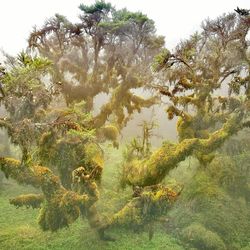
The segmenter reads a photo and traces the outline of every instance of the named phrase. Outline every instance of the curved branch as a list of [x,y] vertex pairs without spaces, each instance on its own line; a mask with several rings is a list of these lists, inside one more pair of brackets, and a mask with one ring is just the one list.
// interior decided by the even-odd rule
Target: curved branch
[[225,140],[243,128],[241,121],[243,118],[243,114],[238,114],[227,121],[221,129],[211,134],[208,139],[200,139],[196,138],[190,139],[186,139],[178,144],[172,144],[166,143],[158,150],[153,153],[149,159],[140,161],[138,160],[134,160],[129,163],[124,167],[123,172],[123,179],[122,181],[126,184],[134,186],[143,186],[154,185],[160,183],[171,170],[176,167],[176,165],[190,155],[195,152],[199,152],[203,153],[208,154],[212,152],[221,146]]
[[10,158],[6,158],[0,157],[0,168],[4,173],[8,177],[15,179],[18,183],[23,184],[31,185],[37,188],[41,188],[44,195],[44,202],[43,202],[39,217],[39,223],[43,230],[50,230],[55,231],[72,223],[77,219],[83,210],[93,205],[96,200],[92,200],[87,194],[80,195],[74,192],[66,190],[59,182],[59,178],[52,173],[52,171],[45,167],[39,166],[31,166],[23,165],[20,161]]

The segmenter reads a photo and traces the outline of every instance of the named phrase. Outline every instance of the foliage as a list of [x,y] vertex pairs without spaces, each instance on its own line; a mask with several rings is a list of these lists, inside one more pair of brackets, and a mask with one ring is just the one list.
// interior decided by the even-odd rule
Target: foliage
[[[158,227],[154,227],[154,238],[149,242],[147,232],[136,233],[130,228],[117,227],[109,230],[111,235],[117,240],[110,242],[97,240],[95,231],[89,229],[88,223],[84,220],[78,220],[66,228],[56,231],[58,232],[41,231],[37,224],[36,219],[38,211],[37,209],[26,211],[26,209],[21,207],[17,209],[13,206],[9,206],[8,197],[15,197],[21,194],[37,193],[37,191],[28,186],[21,186],[12,181],[8,181],[4,186],[0,195],[0,248],[4,250],[13,248],[19,250],[23,249],[27,250],[38,249],[79,249],[84,248],[93,249],[103,249],[107,250],[116,249],[122,250],[133,249],[163,249],[167,248],[177,250],[184,249],[175,238],[167,234],[164,229]],[[100,191],[100,200],[97,205],[100,212],[109,215],[112,211],[116,211],[125,204],[130,197],[130,189],[122,192],[115,188],[118,184],[118,180],[116,175],[117,171],[117,162],[121,160],[122,152],[116,150],[111,147],[106,147],[105,152],[108,159],[105,164],[102,180],[102,188]]]
[[12,144],[20,146],[23,156],[23,160],[28,160],[29,152],[39,137],[39,130],[38,125],[43,117],[44,112],[48,107],[52,100],[52,94],[42,79],[51,71],[51,62],[43,58],[27,56],[27,54],[21,53],[14,61],[10,69],[2,79],[5,87],[5,97],[2,101],[2,103],[7,112],[7,117],[0,119],[0,127],[6,129]]
[[235,156],[221,156],[213,160],[209,168],[209,173],[214,180],[221,186],[232,196],[236,198],[239,197],[244,197],[248,202],[250,193],[249,180],[250,174],[249,157],[249,153],[244,153],[246,154],[242,154]]
[[[246,186],[245,178],[249,179],[247,171],[248,167],[248,161],[238,161],[235,159],[246,158],[244,154],[231,159],[227,156],[221,155],[218,159],[216,158],[212,161],[206,170],[200,170],[199,168],[195,170],[195,175],[187,181],[180,197],[171,210],[168,215],[168,220],[166,227],[168,232],[172,232],[177,237],[182,238],[182,233],[188,228],[192,227],[193,223],[201,225],[204,230],[208,230],[218,235],[224,242],[227,249],[233,250],[240,249],[248,244],[249,233],[248,235],[250,225],[248,220],[249,214],[248,194],[249,190]],[[182,175],[181,178],[173,173],[177,181],[188,177],[190,169],[181,168]],[[191,238],[185,238],[185,242],[192,245],[195,239]],[[235,175],[240,177],[234,179]],[[231,181],[226,182],[227,178]]]
[[[167,97],[170,103],[167,109],[168,118],[171,119],[178,116],[177,130],[180,141],[190,138],[200,138],[204,139],[208,138],[210,133],[215,131],[224,124],[226,120],[237,112],[244,112],[245,116],[242,121],[249,119],[249,43],[247,35],[249,30],[249,16],[244,16],[233,13],[228,13],[221,16],[214,20],[207,20],[203,22],[201,32],[195,33],[187,39],[179,43],[173,54],[164,49],[155,59],[154,68],[158,71],[164,69],[165,83],[154,87],[158,89],[160,93]],[[214,155],[210,155],[202,154],[198,152],[196,156],[204,166],[213,159]],[[228,93],[225,94],[224,88]]]
[[182,236],[186,241],[191,242],[192,245],[198,249],[206,249],[210,250],[214,249],[219,250],[225,250],[226,248],[225,244],[224,243],[220,238],[219,236],[214,233],[210,231],[205,229],[202,225],[197,224],[193,224],[188,227],[182,230]]
[[155,98],[144,99],[134,94],[131,89],[145,88],[149,83],[153,81],[153,75],[149,68],[153,58],[160,50],[164,45],[164,38],[156,35],[154,22],[145,15],[139,12],[131,12],[125,9],[118,10],[110,5],[112,4],[101,1],[97,1],[92,5],[87,5],[81,4],[79,8],[81,9],[80,22],[75,24],[70,22],[64,17],[57,15],[46,21],[43,27],[39,29],[35,28],[29,38],[29,48],[50,59],[53,63],[54,72],[52,76],[54,86],[58,86],[58,91],[63,94],[67,104],[84,100],[88,111],[93,111],[93,101],[96,96],[101,93],[107,93],[111,95],[108,103],[102,107],[94,122],[95,128],[99,128],[107,123],[108,119],[112,119],[112,123],[119,129],[123,128],[131,117],[131,114],[136,111],[140,112],[141,108],[150,106],[155,102]]

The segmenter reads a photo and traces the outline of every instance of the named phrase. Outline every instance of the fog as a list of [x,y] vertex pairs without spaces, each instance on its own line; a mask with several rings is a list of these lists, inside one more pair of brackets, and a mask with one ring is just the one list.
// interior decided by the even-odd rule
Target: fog
[[2,50],[0,61],[0,249],[37,249],[140,250],[153,249],[194,250],[250,250],[250,245],[250,72],[250,13],[249,4],[246,0],[232,1],[167,1],[159,0],[131,1],[112,0],[82,1],[10,1],[3,3],[0,18],[1,35],[0,46]]

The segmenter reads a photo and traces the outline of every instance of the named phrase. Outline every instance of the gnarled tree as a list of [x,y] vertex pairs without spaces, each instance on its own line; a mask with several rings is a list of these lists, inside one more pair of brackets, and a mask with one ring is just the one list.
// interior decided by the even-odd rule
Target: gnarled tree
[[[56,230],[73,222],[80,215],[86,216],[91,224],[104,239],[104,229],[123,224],[148,225],[152,237],[152,223],[158,215],[165,212],[180,193],[160,184],[167,174],[188,156],[193,155],[199,159],[203,166],[213,158],[212,154],[231,136],[249,125],[249,44],[247,37],[249,26],[249,15],[240,16],[235,14],[225,15],[214,21],[209,20],[204,23],[202,32],[181,43],[173,54],[166,50],[156,58],[156,69],[165,69],[166,85],[154,86],[164,95],[168,97],[171,103],[167,110],[170,119],[176,116],[180,117],[177,124],[180,142],[176,144],[166,142],[157,150],[151,154],[147,154],[144,159],[138,159],[135,154],[123,167],[123,183],[133,186],[134,193],[132,199],[105,224],[101,221],[95,206],[98,196],[97,184],[100,179],[102,168],[102,153],[93,136],[93,129],[103,129],[109,117],[113,114],[115,126],[119,129],[123,127],[132,112],[153,103],[153,99],[145,100],[132,93],[131,88],[138,88],[152,83],[153,77],[149,64],[155,54],[163,45],[163,37],[156,37],[153,22],[141,13],[131,13],[126,10],[116,11],[111,5],[102,1],[90,6],[80,5],[83,12],[80,24],[73,24],[60,15],[47,21],[43,28],[32,33],[29,40],[31,47],[37,49],[39,54],[50,59],[33,58],[24,54],[21,57],[21,66],[16,66],[5,76],[6,94],[9,98],[3,100],[10,117],[2,119],[0,125],[6,127],[13,142],[20,146],[24,155],[22,161],[5,158],[0,158],[0,167],[3,172],[20,183],[32,185],[41,189],[43,194],[38,196],[32,195],[22,196],[12,200],[12,204],[41,207],[39,221],[44,230]],[[104,105],[97,117],[89,117],[87,112],[92,110],[93,99],[101,92],[111,93],[110,102]],[[56,110],[52,103],[55,94],[54,89],[62,93],[68,106]],[[216,95],[215,91],[220,91],[225,84],[228,91],[227,95]],[[51,83],[47,85],[42,76],[50,76]],[[53,174],[52,170],[58,171],[61,180]],[[102,132],[110,135],[111,126]],[[84,109],[79,102],[83,100],[87,103]],[[51,93],[48,86],[52,86]]]
[[249,42],[248,38],[250,23],[249,15],[240,15],[233,13],[219,17],[215,20],[208,20],[203,23],[203,29],[200,33],[196,33],[187,40],[180,43],[172,54],[166,49],[155,58],[154,66],[157,71],[161,71],[165,79],[165,84],[151,86],[159,91],[170,103],[167,108],[168,118],[172,119],[177,116],[177,130],[179,138],[179,143],[173,143],[165,142],[160,148],[144,159],[139,159],[135,156],[123,164],[122,183],[135,187],[146,187],[160,184],[169,172],[189,156],[195,156],[200,162],[202,167],[206,167],[213,158],[217,149],[222,146],[226,139],[249,126],[250,90],[250,65]]

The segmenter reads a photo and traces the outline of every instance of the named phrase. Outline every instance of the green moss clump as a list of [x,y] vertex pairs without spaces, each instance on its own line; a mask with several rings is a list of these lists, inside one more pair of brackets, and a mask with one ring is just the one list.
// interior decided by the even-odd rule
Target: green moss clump
[[197,248],[197,249],[218,250],[225,250],[227,249],[222,239],[215,233],[206,229],[206,228],[199,224],[193,224],[183,229],[181,233],[181,236],[184,241],[190,245]]
[[[39,223],[43,230],[48,230],[55,231],[72,223],[78,218],[81,213],[85,214],[86,209],[92,206],[96,202],[97,198],[91,199],[89,198],[88,194],[79,194],[75,192],[66,190],[60,183],[59,178],[52,173],[52,171],[47,168],[40,166],[27,166],[16,160],[8,158],[0,158],[0,168],[5,174],[5,175],[14,179],[21,184],[27,184],[41,189],[43,193],[43,201],[39,216]],[[11,201],[14,204],[32,204],[32,200],[36,204],[38,196],[29,195],[20,197]],[[91,182],[88,193],[93,196],[93,191],[91,194],[91,190],[96,190],[96,186]]]
[[113,216],[110,223],[109,222],[109,227],[113,227],[118,225],[140,227],[153,223],[156,219],[158,217],[166,213],[171,206],[176,200],[180,193],[162,185],[157,185],[155,186],[150,186],[143,188],[137,187],[134,189],[134,193],[133,197],[130,202],[129,202],[118,212]]
[[29,194],[25,195],[21,195],[15,198],[11,199],[10,198],[10,203],[18,208],[24,206],[27,208],[32,207],[33,209],[42,207],[41,206],[41,204],[44,200],[44,196],[40,194]]

